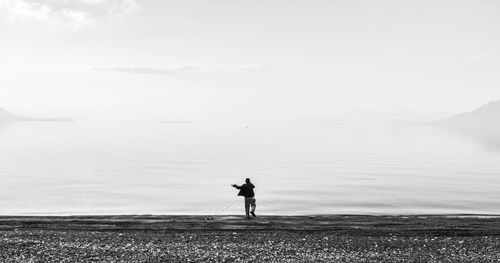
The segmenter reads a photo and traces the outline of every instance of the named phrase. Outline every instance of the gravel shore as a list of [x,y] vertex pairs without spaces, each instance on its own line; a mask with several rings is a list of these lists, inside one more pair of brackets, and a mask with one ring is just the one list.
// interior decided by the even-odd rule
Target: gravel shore
[[239,217],[225,216],[105,216],[101,217],[0,217],[0,262],[7,262],[500,262],[500,219],[489,218],[446,216],[339,216],[289,217],[269,216],[247,221]]

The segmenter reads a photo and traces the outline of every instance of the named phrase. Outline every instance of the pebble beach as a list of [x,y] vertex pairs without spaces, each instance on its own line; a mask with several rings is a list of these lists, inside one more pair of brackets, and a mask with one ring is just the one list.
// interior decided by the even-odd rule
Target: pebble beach
[[0,217],[0,262],[7,262],[500,262],[500,220],[492,216],[388,216],[324,215],[320,216],[265,216],[250,220],[237,216],[86,216],[64,217]]

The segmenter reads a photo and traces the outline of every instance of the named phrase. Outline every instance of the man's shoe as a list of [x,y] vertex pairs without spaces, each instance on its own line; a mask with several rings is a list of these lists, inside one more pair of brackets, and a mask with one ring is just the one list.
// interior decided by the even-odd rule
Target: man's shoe
[[253,217],[256,217],[255,213],[253,211],[251,212],[250,212]]

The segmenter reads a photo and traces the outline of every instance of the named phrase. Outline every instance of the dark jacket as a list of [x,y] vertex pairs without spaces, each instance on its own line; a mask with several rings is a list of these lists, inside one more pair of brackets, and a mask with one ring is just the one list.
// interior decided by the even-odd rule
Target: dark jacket
[[251,183],[246,183],[240,186],[234,186],[235,188],[240,189],[238,196],[250,197],[254,197],[255,196],[254,191],[255,186]]

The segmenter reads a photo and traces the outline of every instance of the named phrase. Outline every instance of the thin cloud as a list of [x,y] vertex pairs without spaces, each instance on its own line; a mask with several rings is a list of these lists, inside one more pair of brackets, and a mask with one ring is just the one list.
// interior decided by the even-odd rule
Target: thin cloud
[[8,18],[14,21],[20,21],[18,20],[41,22],[51,25],[61,27],[72,29],[79,29],[86,26],[94,24],[99,20],[106,17],[111,17],[129,13],[139,8],[136,0],[43,0],[38,1],[20,0],[0,0],[0,15],[6,14]]
[[221,67],[193,66],[174,67],[166,68],[149,67],[129,66],[107,66],[89,67],[93,70],[98,71],[106,71],[123,73],[132,74],[140,74],[163,75],[172,75],[177,73],[186,72],[231,72],[246,71],[251,72],[264,69],[263,67],[257,64],[250,65],[228,66]]
[[231,71],[256,71],[265,69],[265,67],[264,67],[259,64],[250,64],[248,65],[243,65],[232,67],[226,67],[226,70]]
[[68,72],[95,71],[115,73],[132,74],[157,75],[162,75],[166,76],[181,73],[208,73],[206,74],[215,73],[213,74],[222,73],[226,73],[249,72],[276,71],[276,69],[263,66],[256,64],[250,64],[246,65],[224,66],[183,66],[161,67],[135,66],[79,66],[73,66],[51,67],[47,66],[41,67],[31,67],[27,66],[19,67],[16,69],[29,72]]
[[100,71],[107,71],[124,73],[133,74],[142,74],[165,75],[170,75],[181,72],[190,71],[202,71],[204,68],[190,66],[184,67],[162,68],[146,67],[124,66],[108,66],[106,67],[92,67],[93,70]]

